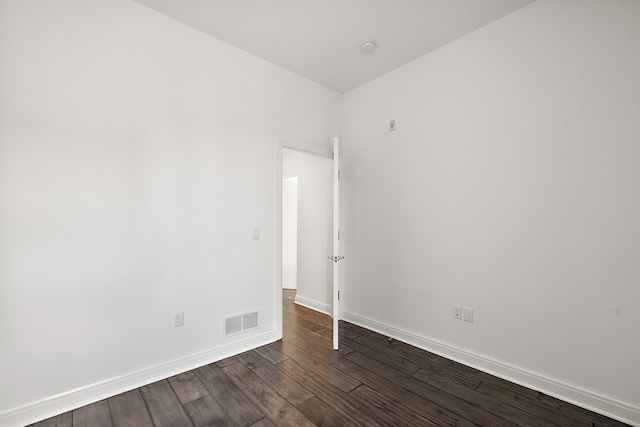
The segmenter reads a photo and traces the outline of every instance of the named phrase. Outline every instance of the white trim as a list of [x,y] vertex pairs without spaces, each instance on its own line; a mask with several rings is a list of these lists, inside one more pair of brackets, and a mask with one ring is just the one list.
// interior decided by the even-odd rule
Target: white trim
[[303,297],[297,294],[294,301],[296,305],[297,304],[308,308],[331,316],[331,306],[314,300],[312,299]]
[[362,315],[348,312],[343,312],[343,320],[436,354],[509,381],[538,391],[548,395],[635,426],[640,426],[640,406],[597,392],[582,387],[557,378],[549,376],[482,354],[478,353],[392,325],[388,325]]
[[328,147],[307,142],[293,139],[278,137],[277,139],[280,145],[280,148],[286,148],[291,149],[309,154],[321,156],[329,158],[333,158],[333,148]]
[[187,356],[167,361],[122,375],[71,390],[17,407],[9,409],[0,413],[0,426],[22,426],[31,424],[107,398],[211,363],[255,348],[276,341],[276,332],[271,330],[244,340],[207,350]]

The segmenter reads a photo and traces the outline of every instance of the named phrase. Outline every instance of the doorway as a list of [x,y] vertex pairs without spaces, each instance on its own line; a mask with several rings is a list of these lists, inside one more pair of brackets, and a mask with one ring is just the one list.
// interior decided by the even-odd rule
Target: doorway
[[[325,314],[331,315],[333,292],[332,264],[328,258],[333,252],[332,230],[333,224],[332,212],[333,206],[333,152],[332,148],[291,140],[278,139],[276,145],[276,252],[278,261],[276,265],[276,331],[279,339],[283,334],[283,309],[282,302],[283,288],[296,289],[295,303]],[[285,201],[285,197],[290,197],[295,192],[295,202]],[[296,222],[295,226],[290,223],[292,217]],[[296,214],[292,215],[292,203]],[[291,258],[291,252],[295,253],[295,259]],[[294,229],[295,238],[291,236]]]
[[282,288],[296,289],[295,303],[326,314],[331,314],[332,298],[332,266],[327,257],[332,254],[332,207],[333,187],[332,160],[326,157],[307,153],[301,151],[283,148],[282,152],[283,188],[282,199]]
[[[298,176],[289,176],[287,167],[283,166],[282,201],[282,289],[297,290],[298,268]],[[283,165],[287,165],[289,163],[286,158],[291,155],[285,153],[283,149]]]

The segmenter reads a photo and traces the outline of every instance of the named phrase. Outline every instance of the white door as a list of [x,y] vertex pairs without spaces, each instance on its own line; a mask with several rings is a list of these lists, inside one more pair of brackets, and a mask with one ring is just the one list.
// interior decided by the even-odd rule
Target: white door
[[337,351],[339,340],[339,302],[340,304],[339,268],[340,262],[343,258],[340,254],[339,207],[339,182],[340,178],[339,161],[339,138],[334,137],[334,148],[333,157],[334,171],[333,210],[333,255],[331,258],[333,265],[333,306],[332,310],[333,322],[333,349]]

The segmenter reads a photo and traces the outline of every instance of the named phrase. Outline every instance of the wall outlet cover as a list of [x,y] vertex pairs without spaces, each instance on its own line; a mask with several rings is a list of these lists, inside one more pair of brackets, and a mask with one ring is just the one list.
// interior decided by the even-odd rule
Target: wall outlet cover
[[184,326],[184,312],[178,312],[180,313],[175,313],[174,318],[174,327],[177,327]]
[[456,319],[462,319],[462,306],[453,306],[453,317]]

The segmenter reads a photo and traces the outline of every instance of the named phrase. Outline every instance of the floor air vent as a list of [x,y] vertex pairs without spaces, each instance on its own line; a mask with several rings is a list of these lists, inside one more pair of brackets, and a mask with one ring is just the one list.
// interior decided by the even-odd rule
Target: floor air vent
[[229,317],[224,319],[224,335],[226,336],[236,334],[248,330],[253,329],[258,327],[258,313],[257,311]]

